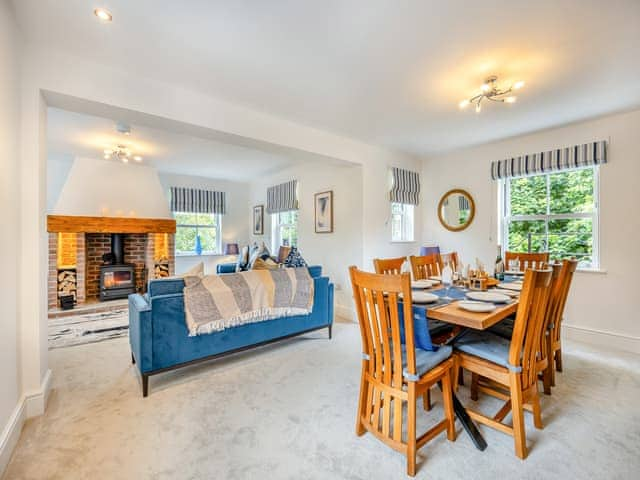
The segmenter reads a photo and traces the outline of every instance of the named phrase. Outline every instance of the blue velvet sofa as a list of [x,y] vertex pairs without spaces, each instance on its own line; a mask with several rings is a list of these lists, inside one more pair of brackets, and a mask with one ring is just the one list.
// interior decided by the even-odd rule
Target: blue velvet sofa
[[133,294],[129,296],[129,335],[133,362],[139,370],[142,378],[143,397],[147,397],[149,376],[184,366],[319,329],[327,328],[330,339],[333,320],[333,303],[334,287],[327,277],[322,276],[322,267],[312,266],[309,271],[314,280],[314,302],[312,312],[307,315],[287,317],[243,325],[204,335],[189,337],[185,321],[183,289],[184,281],[178,278],[153,280],[149,282],[147,295]]

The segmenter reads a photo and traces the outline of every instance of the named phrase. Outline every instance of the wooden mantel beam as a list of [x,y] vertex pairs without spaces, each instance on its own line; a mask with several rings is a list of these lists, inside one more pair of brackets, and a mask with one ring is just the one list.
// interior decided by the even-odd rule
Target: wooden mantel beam
[[47,231],[50,233],[78,233],[82,232],[89,233],[169,233],[174,234],[176,231],[176,221],[171,219],[134,218],[126,217],[103,217],[81,216],[51,215],[47,215]]

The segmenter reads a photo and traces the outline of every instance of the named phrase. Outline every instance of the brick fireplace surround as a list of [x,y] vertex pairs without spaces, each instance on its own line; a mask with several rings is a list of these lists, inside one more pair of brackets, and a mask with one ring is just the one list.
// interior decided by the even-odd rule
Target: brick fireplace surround
[[[102,255],[111,251],[111,233],[68,233],[49,233],[48,254],[49,261],[48,280],[48,308],[52,309],[58,307],[58,295],[63,280],[67,293],[75,294],[77,304],[96,301],[99,297],[100,265],[102,265]],[[145,280],[173,274],[175,268],[174,235],[167,233],[126,233],[124,237],[124,262],[135,265],[136,287],[137,292],[145,292]]]

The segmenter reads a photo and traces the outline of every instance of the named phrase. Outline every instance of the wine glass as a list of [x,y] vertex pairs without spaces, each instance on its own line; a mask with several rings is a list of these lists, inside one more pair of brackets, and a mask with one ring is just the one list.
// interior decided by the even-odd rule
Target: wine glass
[[447,262],[442,271],[441,278],[442,283],[445,288],[445,295],[442,300],[450,301],[453,299],[449,295],[452,282],[453,273],[451,268]]

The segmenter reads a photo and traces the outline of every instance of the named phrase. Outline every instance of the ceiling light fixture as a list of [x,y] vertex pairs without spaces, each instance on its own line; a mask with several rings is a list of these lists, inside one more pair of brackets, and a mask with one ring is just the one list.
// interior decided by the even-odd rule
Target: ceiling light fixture
[[515,83],[510,87],[506,89],[500,89],[497,85],[497,76],[492,76],[487,78],[480,88],[482,92],[468,99],[462,100],[459,104],[459,109],[463,109],[471,104],[475,104],[475,110],[478,114],[481,110],[481,104],[484,99],[496,102],[507,103],[515,103],[517,98],[512,95],[508,95],[514,90],[518,90],[524,86],[524,81],[519,81]]
[[111,22],[113,18],[111,12],[106,9],[102,8],[96,8],[94,11],[94,15],[104,22]]
[[124,163],[128,163],[131,158],[137,162],[142,162],[142,157],[138,155],[133,155],[131,149],[124,145],[116,145],[115,147],[109,148],[104,149],[104,158],[108,160],[112,158],[118,159]]

